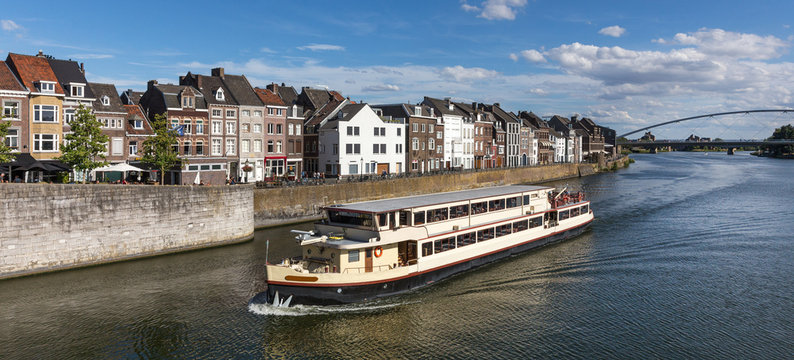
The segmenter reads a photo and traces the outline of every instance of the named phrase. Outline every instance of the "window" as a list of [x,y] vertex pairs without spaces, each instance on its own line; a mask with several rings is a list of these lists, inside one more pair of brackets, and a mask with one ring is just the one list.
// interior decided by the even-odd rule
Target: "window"
[[380,153],[385,154],[386,154],[386,144],[381,144],[380,147]]
[[34,151],[45,152],[54,152],[58,151],[58,134],[34,134]]
[[280,140],[276,142],[276,151],[277,153],[281,153],[282,151],[282,140],[281,142]]
[[288,135],[292,136],[293,134],[294,136],[294,129],[293,124],[288,124],[287,128],[288,130]]
[[361,153],[360,148],[360,144],[354,144],[354,152],[355,154],[359,154]]
[[267,126],[267,134],[271,134],[270,135],[274,134],[274,124],[272,123],[268,123]]
[[138,149],[137,141],[130,141],[128,147],[130,157],[131,156],[137,155]]
[[495,236],[494,232],[494,228],[489,228],[478,231],[477,232],[477,240],[478,242],[482,241],[486,241],[494,238]]
[[277,115],[279,116],[283,116],[283,109],[277,109]]
[[426,242],[422,244],[422,254],[423,258],[425,256],[433,255],[433,250],[434,242],[430,241],[432,242]]
[[244,140],[241,140],[241,153],[248,153],[250,149],[250,140],[246,139],[242,139]]
[[235,134],[235,122],[226,122],[226,134],[232,135]]
[[395,149],[395,153],[399,154],[402,153],[403,144],[396,144]]
[[262,140],[258,139],[256,139],[255,141],[254,139],[254,144],[253,151],[256,152],[261,152],[262,150]]
[[200,135],[204,134],[204,127],[203,120],[196,120],[196,135]]
[[53,82],[42,82],[38,85],[40,86],[40,91],[46,93],[54,93],[55,91],[55,83]]
[[374,127],[376,128],[373,128],[374,132],[374,136],[379,136],[380,134],[379,128],[378,127]]
[[339,144],[333,144],[333,155],[337,155],[339,151]]
[[283,125],[281,124],[277,124],[276,127],[276,134],[280,134],[279,135],[283,133]]
[[373,144],[373,154],[377,154],[380,153],[380,148],[379,144]]
[[426,132],[426,124],[422,123],[424,124],[421,124],[421,132],[424,133]]
[[185,108],[192,108],[193,106],[194,98],[191,96],[183,96],[182,99],[182,107]]
[[261,133],[262,131],[262,125],[260,124],[254,124],[253,127],[253,132],[256,133]]
[[272,108],[268,108],[267,111],[268,115],[274,115],[274,109]]
[[401,128],[397,128],[397,136],[401,136]]
[[357,250],[349,250],[348,253],[348,262],[350,263],[359,261],[359,250],[355,249]]
[[75,85],[71,85],[70,87],[71,91],[71,95],[74,97],[83,97],[84,91],[84,86]]
[[196,155],[203,155],[204,153],[203,148],[204,150],[204,146],[203,141],[197,141],[196,144]]
[[301,134],[301,126],[300,124],[296,124],[295,127],[295,134],[296,136],[300,136]]
[[19,130],[17,129],[9,129],[8,128],[7,133],[5,140],[5,145],[10,148],[16,150],[18,150],[19,146]]
[[353,134],[353,128],[352,126],[348,126],[347,129],[347,134],[348,136],[352,136]]
[[223,134],[223,128],[222,130],[223,125],[222,121],[217,121],[213,120],[212,123],[212,134],[216,134],[218,135]]
[[454,249],[456,246],[456,239],[454,236],[452,237],[436,240],[434,242],[434,253],[438,253]]
[[222,117],[222,111],[219,109],[212,109],[212,117]]
[[414,223],[413,221],[414,226],[421,225],[425,223],[425,213],[424,211],[420,211],[418,212],[414,212]]
[[192,132],[192,120],[188,119],[184,119],[186,120],[183,120],[184,130],[184,134],[186,135],[190,135]]
[[351,144],[346,144],[346,148],[345,146],[346,152],[344,153],[348,154],[352,154],[353,152],[353,145]]
[[516,207],[521,205],[521,198],[519,197],[514,197],[512,198],[508,198],[507,201],[507,205],[506,203],[507,208],[511,208]]
[[224,101],[225,99],[225,97],[223,89],[220,88],[216,91],[215,96],[216,100],[220,101]]
[[241,132],[246,133],[248,133],[250,130],[250,124],[246,123],[242,123],[244,124],[241,124]]
[[349,164],[349,174],[358,174],[358,164]]
[[57,113],[58,115],[58,106],[50,105],[34,105],[34,122],[41,122],[58,123]]
[[436,132],[436,138],[438,139],[442,139],[443,137],[442,133],[443,134],[441,131],[437,131],[439,132]]
[[183,154],[186,155],[191,155],[191,142],[189,141],[185,141],[183,144]]
[[467,205],[460,205],[456,206],[452,206],[450,209],[450,213],[449,216],[451,219],[468,216],[469,210],[469,206]]
[[412,132],[418,132],[418,123],[413,123],[412,126]]
[[413,138],[412,141],[412,150],[418,150],[419,148],[419,139],[417,138]]
[[476,233],[474,232],[464,234],[460,235],[457,236],[457,246],[459,247],[469,245],[476,243]]
[[3,101],[3,117],[7,120],[19,120],[19,102],[13,101]]
[[267,143],[267,152],[269,153],[273,153],[274,149],[274,141],[272,140],[268,140]]
[[435,150],[435,140],[433,138],[429,138],[428,143],[428,148],[431,150]]
[[505,208],[505,199],[498,199],[496,200],[492,200],[488,202],[489,207],[489,211],[494,211],[501,210]]
[[226,155],[234,155],[236,152],[236,148],[235,139],[226,139]]
[[449,216],[448,215],[448,209],[449,208],[445,207],[443,208],[433,209],[427,211],[427,222],[434,222],[447,220]]
[[246,116],[250,117],[251,113],[250,110],[241,110],[241,114],[242,116]]
[[234,110],[229,110],[231,109],[227,110],[226,111],[226,118],[232,118],[236,117],[236,111]]
[[69,124],[74,120],[75,116],[75,110],[73,109],[67,109],[65,110],[64,111],[64,121],[68,124]]
[[212,142],[211,147],[211,151],[212,155],[217,156],[223,155],[222,154],[222,141],[221,139],[213,138],[211,142]]
[[259,117],[263,116],[262,115],[262,111],[260,110],[255,110],[254,112],[254,116]]

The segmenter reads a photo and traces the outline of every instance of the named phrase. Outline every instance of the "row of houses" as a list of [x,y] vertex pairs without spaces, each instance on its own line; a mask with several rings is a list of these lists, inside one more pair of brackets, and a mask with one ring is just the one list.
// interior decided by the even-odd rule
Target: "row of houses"
[[191,183],[199,176],[204,182],[221,183],[228,179],[250,182],[320,173],[330,176],[436,171],[447,169],[477,169],[525,166],[565,162],[579,162],[614,152],[614,131],[597,125],[588,118],[554,116],[544,119],[531,112],[509,112],[498,104],[469,103],[426,97],[416,104],[370,104],[352,101],[336,91],[304,87],[298,92],[294,87],[272,83],[261,88],[252,85],[244,75],[226,74],[223,68],[211,69],[209,75],[187,73],[172,85],[149,81],[145,91],[124,90],[120,94],[113,84],[90,83],[86,80],[84,66],[74,61],[57,59],[40,53],[32,56],[10,53],[0,67],[0,98],[5,122],[12,123],[5,141],[15,152],[28,153],[35,159],[46,162],[60,157],[64,136],[70,132],[69,124],[80,105],[91,109],[102,124],[102,130],[109,138],[106,155],[110,163],[139,163],[143,141],[153,135],[151,121],[160,114],[180,133],[175,149],[186,162],[181,168],[172,169],[165,177],[168,183]]

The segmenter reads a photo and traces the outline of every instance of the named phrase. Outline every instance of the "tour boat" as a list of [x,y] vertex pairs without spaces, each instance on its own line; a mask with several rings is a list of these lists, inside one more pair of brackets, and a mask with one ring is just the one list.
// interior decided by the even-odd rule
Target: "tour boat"
[[324,219],[316,223],[312,231],[293,231],[302,250],[302,256],[284,259],[280,263],[266,265],[267,290],[266,295],[267,302],[276,306],[288,306],[298,304],[342,304],[362,301],[402,293],[428,285],[450,276],[511,255],[581,234],[593,220],[594,215],[582,193],[571,193],[544,186],[511,185],[327,206]]

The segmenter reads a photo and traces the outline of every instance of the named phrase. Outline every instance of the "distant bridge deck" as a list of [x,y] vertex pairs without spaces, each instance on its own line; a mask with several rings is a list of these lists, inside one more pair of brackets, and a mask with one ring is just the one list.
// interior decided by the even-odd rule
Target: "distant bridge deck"
[[646,147],[679,146],[756,146],[771,145],[773,146],[794,145],[794,140],[770,140],[762,139],[740,139],[736,140],[723,140],[701,141],[673,140],[666,140],[644,141],[637,140],[633,141],[617,141],[617,145],[636,147]]

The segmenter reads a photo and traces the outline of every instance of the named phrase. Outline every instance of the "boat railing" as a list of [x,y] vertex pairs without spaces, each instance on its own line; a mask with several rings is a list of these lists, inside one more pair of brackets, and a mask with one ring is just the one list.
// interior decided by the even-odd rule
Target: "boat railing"
[[[351,268],[346,268],[341,272],[344,273],[362,273],[367,272],[367,267],[353,267]],[[392,265],[380,265],[378,266],[372,266],[370,272],[379,271],[391,270],[393,268]]]
[[556,194],[548,200],[551,202],[552,208],[558,208],[566,206],[572,204],[579,203],[585,201],[585,194],[582,192],[573,192],[569,193],[564,193],[558,196]]

